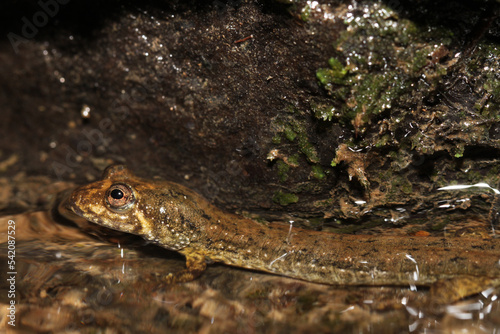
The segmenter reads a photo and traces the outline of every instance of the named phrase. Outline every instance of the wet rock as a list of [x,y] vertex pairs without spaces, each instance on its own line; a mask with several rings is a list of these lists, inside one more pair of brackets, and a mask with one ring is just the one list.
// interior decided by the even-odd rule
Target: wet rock
[[[6,38],[0,47],[4,140],[0,141],[3,174],[10,177],[20,170],[58,180],[84,182],[95,179],[108,163],[123,162],[145,177],[156,175],[186,184],[225,208],[266,212],[265,216],[282,220],[284,207],[295,214],[300,224],[312,225],[312,219],[331,226],[334,219],[373,219],[373,208],[387,220],[391,210],[403,209],[413,213],[423,209],[420,203],[436,201],[428,193],[451,182],[487,182],[494,186],[499,182],[494,163],[500,149],[495,135],[498,98],[498,4],[490,0],[470,3],[388,2],[379,3],[238,1],[220,2],[112,2],[102,3],[58,2],[34,3],[18,1],[3,4],[5,14],[2,29]],[[357,153],[357,159],[344,160],[347,149]],[[276,159],[268,159],[270,152],[280,152]]]

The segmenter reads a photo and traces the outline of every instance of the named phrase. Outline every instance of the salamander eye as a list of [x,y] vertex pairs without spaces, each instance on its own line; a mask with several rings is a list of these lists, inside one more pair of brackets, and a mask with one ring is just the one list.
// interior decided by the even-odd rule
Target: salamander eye
[[135,198],[132,189],[128,185],[122,184],[114,184],[107,190],[106,195],[106,204],[114,211],[122,211],[126,210],[132,206],[135,202]]

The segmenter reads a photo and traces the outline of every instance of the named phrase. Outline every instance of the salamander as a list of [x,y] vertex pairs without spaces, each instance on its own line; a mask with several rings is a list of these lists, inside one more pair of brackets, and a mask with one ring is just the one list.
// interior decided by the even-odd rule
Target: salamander
[[288,224],[273,223],[267,224],[226,212],[214,206],[200,195],[182,185],[167,181],[150,180],[137,177],[123,165],[112,165],[105,170],[102,180],[81,186],[72,192],[63,205],[67,209],[91,222],[112,229],[137,235],[162,247],[181,253],[186,259],[186,270],[169,274],[164,280],[169,283],[192,281],[206,269],[207,263],[218,262],[233,266],[271,273],[318,283],[337,285],[407,285],[426,286],[443,279],[453,279],[457,277],[487,278],[489,284],[500,285],[500,240],[490,237],[486,238],[411,236],[353,235],[329,233],[298,228]]

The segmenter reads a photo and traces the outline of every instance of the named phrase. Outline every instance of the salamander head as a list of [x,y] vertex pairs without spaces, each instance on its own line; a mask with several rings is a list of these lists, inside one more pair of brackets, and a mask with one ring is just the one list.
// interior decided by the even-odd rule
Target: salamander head
[[112,165],[105,170],[102,180],[76,188],[62,206],[79,216],[99,225],[123,232],[139,235],[168,249],[177,250],[181,249],[188,245],[196,236],[197,227],[189,222],[183,213],[190,209],[186,202],[186,195],[180,201],[177,190],[184,188],[173,183],[144,180],[135,176],[123,165]]

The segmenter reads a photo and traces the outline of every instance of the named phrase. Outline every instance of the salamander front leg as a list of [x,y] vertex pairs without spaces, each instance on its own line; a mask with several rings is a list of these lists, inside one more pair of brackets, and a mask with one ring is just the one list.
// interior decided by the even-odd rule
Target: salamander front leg
[[175,273],[168,274],[165,278],[165,283],[170,284],[188,282],[193,280],[200,276],[205,270],[207,266],[205,256],[200,254],[194,253],[184,254],[186,258],[186,269]]

